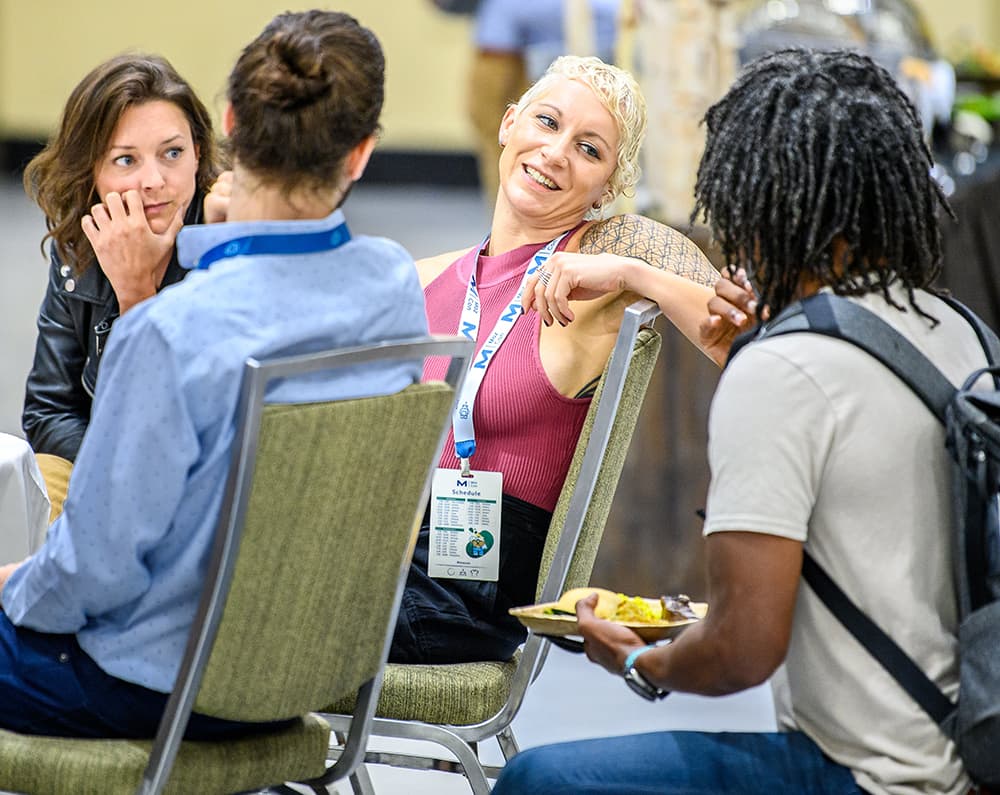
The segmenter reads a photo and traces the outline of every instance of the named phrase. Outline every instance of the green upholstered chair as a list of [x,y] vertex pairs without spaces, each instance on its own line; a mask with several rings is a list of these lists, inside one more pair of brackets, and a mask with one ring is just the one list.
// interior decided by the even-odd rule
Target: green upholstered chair
[[[449,427],[456,385],[464,375],[473,344],[451,338],[428,338],[263,361],[247,360],[233,460],[205,586],[183,662],[155,741],[45,738],[0,731],[0,790],[39,795],[115,795],[122,793],[201,795],[241,792],[303,780],[317,793],[327,791],[323,784],[348,775],[363,753],[417,530],[429,493],[430,479]],[[416,384],[386,396],[303,404],[264,404],[270,382],[339,367],[363,367],[372,362],[421,358],[431,355],[455,356],[447,382]],[[290,729],[223,742],[181,742],[191,708],[206,714],[243,721],[295,720]],[[330,726],[311,711],[347,694],[358,697],[358,714],[341,761],[327,769]]]
[[[464,773],[476,795],[490,792],[488,780],[499,774],[499,768],[481,764],[475,743],[495,736],[506,760],[519,751],[511,726],[530,684],[541,671],[550,642],[531,635],[510,661],[433,665],[388,664],[376,711],[372,735],[432,741],[448,749],[458,760],[385,752],[367,752],[366,763]],[[536,601],[555,601],[566,589],[588,584],[602,534],[637,419],[660,348],[661,337],[650,325],[660,313],[655,303],[642,299],[627,309],[610,359],[589,411],[561,495],[554,512],[542,558]],[[349,725],[353,701],[348,697],[324,710],[338,740]],[[354,792],[363,795],[374,792],[367,772],[362,766],[350,777]],[[337,758],[344,746],[335,742],[330,758]]]

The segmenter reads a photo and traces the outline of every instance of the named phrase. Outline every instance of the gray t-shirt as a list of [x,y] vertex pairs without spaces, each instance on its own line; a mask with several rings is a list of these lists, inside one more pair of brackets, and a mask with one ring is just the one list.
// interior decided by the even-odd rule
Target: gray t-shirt
[[[712,405],[709,423],[709,460],[712,474],[704,532],[737,531],[761,532],[801,541],[851,598],[896,640],[950,697],[957,693],[956,637],[957,619],[950,562],[950,476],[942,426],[913,393],[884,366],[850,343],[807,332],[771,338],[745,348],[724,372]],[[846,631],[804,583],[799,591],[782,686],[774,688],[779,728],[805,731],[832,759],[852,769],[860,786],[875,794],[964,793],[969,784],[953,745],[878,663]],[[901,290],[892,295],[908,311],[900,312],[875,294],[856,299],[904,334],[956,384],[986,360],[971,327],[944,303],[928,294],[918,293],[918,305],[942,322],[936,327],[913,311]]]

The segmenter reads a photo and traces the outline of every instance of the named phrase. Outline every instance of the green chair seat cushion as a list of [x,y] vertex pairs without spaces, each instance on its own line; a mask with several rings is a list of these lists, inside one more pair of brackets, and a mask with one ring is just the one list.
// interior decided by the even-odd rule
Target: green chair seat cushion
[[[518,657],[506,662],[483,662],[442,665],[388,665],[385,670],[385,676],[376,711],[378,717],[402,720],[417,720],[429,723],[457,725],[473,725],[489,719],[503,707],[509,695]],[[335,714],[352,714],[355,700],[351,697],[342,700],[321,711]]]
[[[221,742],[183,742],[165,792],[171,795],[226,795],[236,792],[255,790],[285,781],[314,778],[323,775],[330,734],[329,725],[317,715],[308,715],[285,731]],[[152,740],[118,740],[41,737],[0,730],[0,790],[35,795],[134,795],[143,775],[152,746]]]

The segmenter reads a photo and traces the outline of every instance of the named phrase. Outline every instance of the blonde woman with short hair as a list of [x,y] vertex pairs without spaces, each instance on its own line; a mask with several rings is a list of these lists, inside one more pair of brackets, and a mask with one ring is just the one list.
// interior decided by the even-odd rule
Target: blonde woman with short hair
[[[418,261],[432,333],[463,333],[477,340],[477,359],[469,375],[483,375],[478,391],[459,406],[458,443],[449,438],[439,465],[443,470],[468,471],[500,481],[499,559],[496,580],[436,576],[439,544],[431,544],[429,516],[420,534],[390,659],[397,662],[424,663],[508,659],[524,638],[524,629],[506,611],[533,600],[545,536],[595,387],[610,354],[626,306],[642,295],[655,299],[666,317],[694,342],[718,275],[698,248],[679,232],[637,215],[623,215],[597,220],[612,200],[633,188],[639,176],[638,154],[646,127],[645,100],[630,73],[592,57],[562,56],[503,116],[498,127],[500,184],[491,228],[479,246]],[[475,538],[475,553],[485,562],[494,539]],[[430,365],[424,376],[439,377],[444,372]],[[471,418],[472,438],[464,438]]]

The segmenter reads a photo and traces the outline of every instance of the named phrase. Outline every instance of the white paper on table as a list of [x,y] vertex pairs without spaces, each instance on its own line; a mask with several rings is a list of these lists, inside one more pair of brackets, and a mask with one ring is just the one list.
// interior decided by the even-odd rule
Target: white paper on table
[[22,560],[39,547],[44,539],[48,523],[50,503],[45,486],[32,449],[24,439],[5,433],[0,433],[0,565]]

